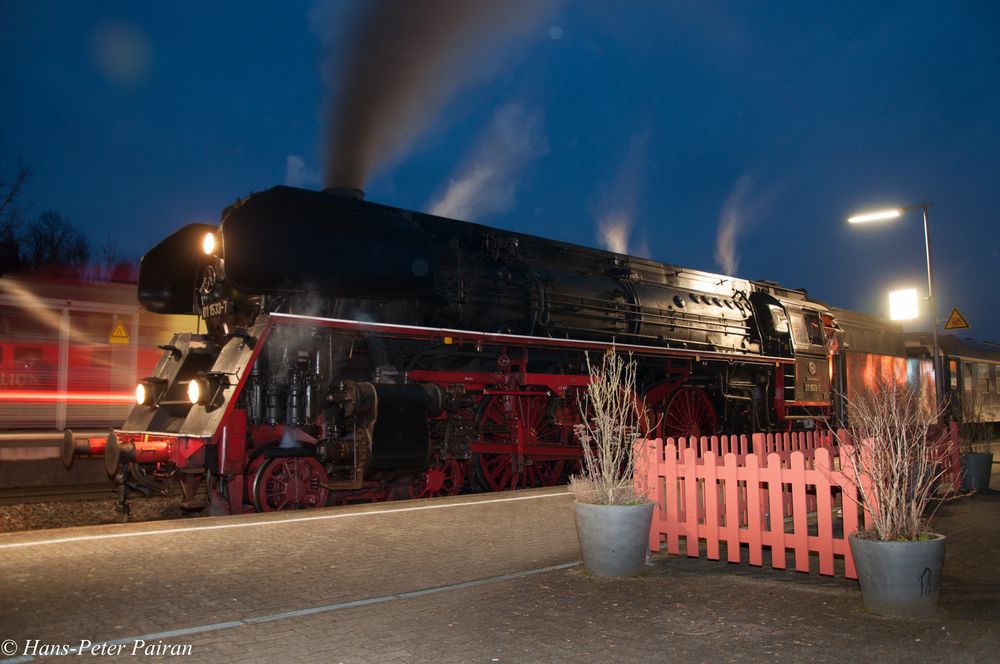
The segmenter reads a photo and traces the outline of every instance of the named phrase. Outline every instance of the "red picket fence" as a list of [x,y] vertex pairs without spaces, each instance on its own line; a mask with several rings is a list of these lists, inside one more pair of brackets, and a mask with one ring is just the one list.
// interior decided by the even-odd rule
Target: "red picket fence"
[[[792,551],[796,571],[809,572],[811,555],[818,558],[818,573],[830,576],[835,574],[835,557],[843,557],[845,578],[857,578],[847,538],[864,524],[857,499],[856,475],[848,454],[840,455],[839,444],[849,443],[845,432],[838,433],[839,442],[828,432],[776,434],[754,434],[749,442],[745,436],[686,439],[649,440],[638,443],[644,452],[639,459],[639,488],[656,502],[649,543],[652,551],[659,551],[664,539],[669,553],[680,554],[680,540],[684,537],[687,556],[698,557],[703,540],[708,559],[720,560],[721,544],[725,543],[727,561],[741,564],[741,545],[748,545],[750,565],[763,565],[764,547],[770,548],[772,568],[786,569],[786,552]],[[941,458],[948,466],[958,461],[957,452]],[[952,429],[951,440],[957,443],[957,428]]]

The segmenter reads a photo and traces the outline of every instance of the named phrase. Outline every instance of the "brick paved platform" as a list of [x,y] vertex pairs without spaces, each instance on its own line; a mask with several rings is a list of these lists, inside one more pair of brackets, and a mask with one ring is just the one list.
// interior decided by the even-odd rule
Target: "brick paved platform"
[[[0,535],[0,639],[40,639],[42,643],[75,643],[84,638],[96,642],[214,623],[243,620],[287,611],[426,589],[576,561],[578,554],[570,497],[563,488],[413,502],[382,504],[275,515],[260,515],[18,533]],[[217,638],[232,639],[233,635],[219,634]],[[237,645],[247,636],[235,636]]]
[[[205,662],[473,662],[814,661],[825,662],[878,661],[993,662],[1000,639],[1000,577],[995,571],[1000,545],[1000,492],[952,501],[943,507],[936,529],[949,537],[939,616],[927,621],[888,620],[865,613],[854,581],[676,557],[658,556],[642,577],[612,580],[592,578],[573,564],[578,556],[570,499],[561,489],[348,508],[285,515],[263,515],[0,535],[0,639],[13,639],[23,651],[25,639],[76,646],[81,638],[97,642],[143,636],[149,645],[190,647],[190,657],[164,659]],[[68,661],[62,657],[34,661]]]

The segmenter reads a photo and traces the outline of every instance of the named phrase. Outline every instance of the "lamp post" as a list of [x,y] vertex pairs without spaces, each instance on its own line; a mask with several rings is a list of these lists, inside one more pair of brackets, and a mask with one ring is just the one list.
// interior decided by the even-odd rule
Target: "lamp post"
[[933,355],[933,364],[935,376],[935,407],[940,409],[942,400],[942,374],[940,360],[940,349],[938,335],[938,323],[934,295],[934,285],[932,263],[932,256],[929,232],[928,210],[933,204],[929,202],[923,202],[915,205],[858,214],[847,219],[848,223],[862,223],[899,218],[905,211],[918,209],[922,209],[925,244],[927,276],[928,282],[928,300],[932,323]]

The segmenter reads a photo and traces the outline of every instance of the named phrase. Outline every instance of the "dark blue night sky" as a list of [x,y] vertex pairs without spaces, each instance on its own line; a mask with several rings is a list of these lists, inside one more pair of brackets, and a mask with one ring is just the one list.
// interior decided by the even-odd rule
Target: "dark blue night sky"
[[[379,163],[365,187],[369,199],[408,208],[445,211],[492,225],[599,247],[601,226],[617,228],[629,251],[672,263],[715,271],[725,269],[716,246],[721,227],[731,230],[738,276],[775,280],[840,306],[884,315],[887,289],[907,284],[926,290],[922,231],[918,211],[890,223],[856,228],[843,221],[856,210],[929,201],[940,318],[957,306],[973,325],[970,336],[1000,341],[1000,309],[996,295],[1000,255],[1000,6],[992,2],[693,2],[565,2],[542,14],[530,30],[489,53],[468,53],[473,71],[405,150]],[[358,17],[347,3],[285,2],[146,3],[1,1],[0,6],[0,140],[5,156],[18,149],[35,172],[27,195],[36,210],[62,211],[97,243],[110,233],[136,257],[178,225],[214,219],[234,199],[281,182],[320,188],[329,93],[323,72],[336,79],[338,60],[323,64],[330,40],[334,54]]]

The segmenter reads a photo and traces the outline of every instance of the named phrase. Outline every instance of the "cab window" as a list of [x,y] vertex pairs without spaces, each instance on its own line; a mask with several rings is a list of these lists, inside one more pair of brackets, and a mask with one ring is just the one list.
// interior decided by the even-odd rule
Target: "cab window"
[[788,320],[783,309],[779,305],[769,304],[768,307],[771,313],[775,332],[786,334],[789,332],[789,327]]
[[809,343],[816,345],[823,345],[824,339],[822,324],[818,313],[814,312],[805,312],[805,322]]
[[796,345],[799,346],[804,345],[809,343],[809,339],[804,318],[799,314],[793,313],[789,315],[793,339]]

